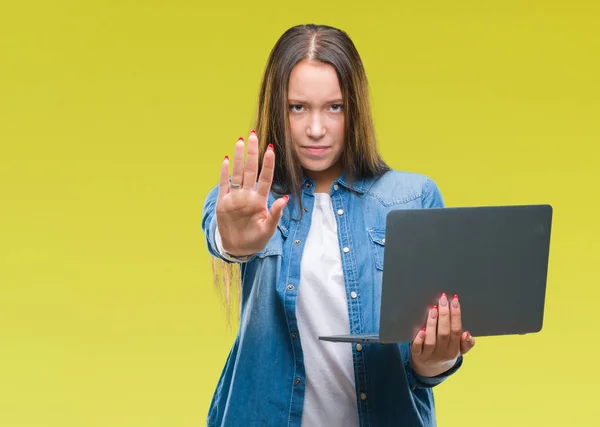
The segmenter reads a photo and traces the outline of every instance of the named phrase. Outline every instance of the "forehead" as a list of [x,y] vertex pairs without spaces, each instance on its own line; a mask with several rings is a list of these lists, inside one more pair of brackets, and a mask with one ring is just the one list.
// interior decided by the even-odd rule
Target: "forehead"
[[288,87],[288,99],[319,103],[338,99],[342,99],[342,94],[335,69],[331,65],[320,62],[304,60],[296,65],[291,71]]

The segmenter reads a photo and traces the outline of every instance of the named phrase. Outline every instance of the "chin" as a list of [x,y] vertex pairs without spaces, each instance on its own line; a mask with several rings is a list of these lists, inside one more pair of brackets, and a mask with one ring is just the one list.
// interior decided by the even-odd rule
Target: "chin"
[[301,162],[304,169],[315,172],[320,172],[325,171],[329,169],[333,166],[332,162],[328,160],[316,161],[311,159],[311,160]]

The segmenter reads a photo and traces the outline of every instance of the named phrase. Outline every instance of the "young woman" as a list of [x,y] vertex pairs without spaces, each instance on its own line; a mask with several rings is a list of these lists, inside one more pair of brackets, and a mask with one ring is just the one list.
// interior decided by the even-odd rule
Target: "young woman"
[[438,306],[430,308],[427,322],[411,343],[362,345],[318,341],[320,335],[371,333],[378,330],[386,213],[393,209],[444,207],[437,185],[425,175],[391,171],[378,154],[370,109],[367,78],[357,50],[345,32],[328,26],[304,25],[291,28],[282,35],[269,56],[260,91],[256,129],[249,134],[245,161],[245,142],[241,137],[235,146],[231,178],[228,156],[221,165],[220,183],[206,196],[202,224],[210,254],[228,264],[239,263],[241,271],[241,307],[239,331],[214,394],[208,416],[208,426],[435,426],[433,387],[455,372],[462,363],[462,356],[475,345],[472,336],[462,331],[459,297],[441,295]]

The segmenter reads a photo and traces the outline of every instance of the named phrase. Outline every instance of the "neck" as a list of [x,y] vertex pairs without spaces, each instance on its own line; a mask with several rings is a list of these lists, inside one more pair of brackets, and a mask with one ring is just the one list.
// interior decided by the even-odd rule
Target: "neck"
[[311,178],[315,181],[315,192],[320,193],[329,193],[331,186],[335,180],[339,178],[342,171],[341,165],[338,164],[334,165],[328,169],[323,171],[313,171],[305,170],[305,175]]

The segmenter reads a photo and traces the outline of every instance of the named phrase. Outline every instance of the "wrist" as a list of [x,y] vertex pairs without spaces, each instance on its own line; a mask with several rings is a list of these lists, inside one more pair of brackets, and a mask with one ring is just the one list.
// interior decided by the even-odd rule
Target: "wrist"
[[225,250],[223,250],[224,254],[231,258],[232,258],[243,261],[248,260],[253,256],[251,255],[238,255],[234,253],[229,252]]
[[411,361],[410,361],[412,369],[419,375],[423,377],[435,377],[440,375],[448,371],[454,367],[458,359],[458,358],[444,362],[433,364],[427,364],[415,362],[411,354]]
[[249,255],[235,255],[239,251],[225,249],[225,246],[222,240],[221,233],[220,235],[218,224],[215,216],[215,242],[217,250],[223,257],[231,261],[245,262],[252,258],[253,254]]

